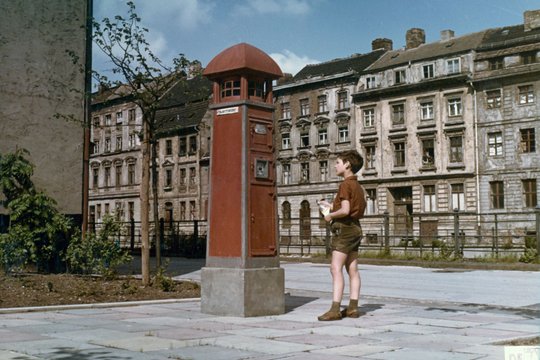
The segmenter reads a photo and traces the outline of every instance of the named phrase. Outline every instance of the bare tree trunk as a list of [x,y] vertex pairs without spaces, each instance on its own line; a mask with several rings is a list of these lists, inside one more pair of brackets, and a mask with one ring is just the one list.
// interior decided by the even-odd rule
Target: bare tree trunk
[[141,148],[142,152],[142,174],[140,191],[141,211],[141,259],[142,281],[143,286],[148,286],[150,283],[150,268],[149,235],[149,210],[150,170],[151,151],[150,144],[150,128],[147,119],[143,118],[143,139]]
[[153,205],[153,219],[155,228],[155,232],[156,260],[156,266],[158,270],[161,266],[161,228],[159,219],[158,188],[158,179],[156,165],[157,159],[156,142],[157,140],[152,139],[151,151],[152,151],[151,165],[152,175],[152,183]]

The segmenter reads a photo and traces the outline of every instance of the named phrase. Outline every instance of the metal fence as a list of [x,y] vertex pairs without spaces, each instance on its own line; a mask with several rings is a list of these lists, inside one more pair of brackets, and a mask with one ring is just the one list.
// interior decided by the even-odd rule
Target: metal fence
[[[429,213],[393,216],[389,214],[367,216],[360,220],[364,234],[360,247],[360,251],[410,252],[422,256],[425,252],[455,254],[466,257],[473,257],[487,255],[498,257],[500,253],[509,254],[523,254],[528,248],[538,248],[540,243],[540,231],[537,230],[540,224],[540,211],[502,213],[490,213],[480,214],[454,211],[449,213]],[[296,218],[279,220],[279,238],[281,253],[305,255],[317,253],[330,253],[331,228],[322,218]]]
[[[166,256],[205,257],[206,253],[206,239],[207,225],[206,221],[201,220],[185,221],[174,221],[166,222],[162,218],[158,225],[161,229],[160,234],[160,239],[161,255]],[[141,245],[141,223],[133,220],[132,221],[120,223],[120,229],[115,240],[122,248],[127,248],[133,253],[140,251]],[[151,253],[155,253],[156,235],[155,226],[154,222],[150,222],[149,232]],[[102,223],[89,223],[89,231],[95,232],[100,230]]]

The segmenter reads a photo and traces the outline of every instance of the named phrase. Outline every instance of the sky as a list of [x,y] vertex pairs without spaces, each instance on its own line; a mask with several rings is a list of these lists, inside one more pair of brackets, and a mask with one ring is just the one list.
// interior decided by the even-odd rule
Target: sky
[[[141,24],[150,31],[145,35],[155,54],[168,65],[180,52],[190,60],[199,60],[204,67],[219,53],[229,47],[239,43],[246,42],[269,54],[278,64],[283,72],[295,74],[306,65],[370,52],[372,39],[387,38],[392,40],[394,49],[404,48],[406,31],[411,28],[421,28],[425,30],[427,42],[439,41],[441,30],[452,29],[459,36],[491,28],[523,24],[523,11],[540,9],[540,1],[536,0],[134,0],[136,12],[141,18]],[[94,0],[94,18],[98,21],[104,17],[127,14],[127,7],[124,0]],[[93,68],[106,75],[111,66],[100,50],[94,47],[93,54]]]

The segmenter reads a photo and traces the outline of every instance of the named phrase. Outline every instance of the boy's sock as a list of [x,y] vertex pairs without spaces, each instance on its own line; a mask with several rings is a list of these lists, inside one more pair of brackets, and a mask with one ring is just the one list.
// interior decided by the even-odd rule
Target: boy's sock
[[348,310],[352,311],[354,310],[358,310],[358,299],[350,299],[349,305],[348,306]]
[[341,311],[341,313],[342,317],[359,318],[361,314],[358,308],[358,299],[350,299],[350,300],[349,304],[347,308]]

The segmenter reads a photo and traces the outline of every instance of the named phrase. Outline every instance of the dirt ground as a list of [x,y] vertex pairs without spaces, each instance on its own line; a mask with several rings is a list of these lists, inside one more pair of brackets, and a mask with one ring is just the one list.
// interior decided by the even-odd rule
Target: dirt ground
[[29,274],[10,276],[0,274],[0,308],[59,305],[72,304],[85,304],[109,302],[119,302],[145,300],[189,298],[200,297],[200,290],[199,285],[188,282],[175,282],[170,291],[164,291],[157,285],[145,287],[142,286],[141,280],[130,277],[124,277],[112,280],[106,280],[101,278],[63,274]]

